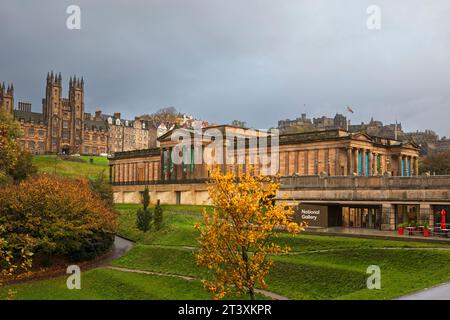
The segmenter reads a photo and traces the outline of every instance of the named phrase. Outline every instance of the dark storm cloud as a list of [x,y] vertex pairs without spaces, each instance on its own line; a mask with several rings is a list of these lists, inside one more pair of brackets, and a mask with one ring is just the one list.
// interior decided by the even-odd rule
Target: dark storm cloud
[[[274,126],[278,119],[293,118],[305,111],[312,116],[329,115],[345,111],[345,105],[352,105],[356,113],[351,117],[353,122],[368,121],[371,116],[389,123],[399,119],[408,130],[433,128],[443,135],[450,135],[447,123],[450,118],[450,19],[450,3],[446,0],[423,1],[399,0],[394,1],[250,0],[243,1],[231,0],[68,1],[3,1],[0,10],[0,80],[15,82],[16,100],[30,100],[34,110],[40,110],[46,72],[52,69],[63,74],[66,92],[69,75],[84,76],[86,84],[86,110],[93,111],[99,106],[106,112],[122,111],[127,117],[152,112],[161,107],[170,106],[210,121],[222,123],[241,118],[257,128]],[[66,9],[71,4],[80,5],[82,12],[82,31],[72,31],[65,27]],[[366,8],[372,4],[379,5],[382,11],[382,30],[371,31],[366,28]]]

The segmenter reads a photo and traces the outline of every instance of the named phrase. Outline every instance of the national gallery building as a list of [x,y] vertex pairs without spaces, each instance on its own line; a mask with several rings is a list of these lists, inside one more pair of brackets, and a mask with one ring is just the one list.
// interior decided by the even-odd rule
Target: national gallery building
[[[159,200],[168,204],[209,204],[206,182],[214,168],[218,166],[224,172],[270,175],[280,174],[281,188],[277,198],[296,206],[298,214],[311,227],[341,227],[395,230],[399,224],[412,221],[433,225],[440,222],[442,210],[450,211],[450,176],[418,176],[419,147],[415,144],[371,136],[364,133],[352,133],[342,130],[329,130],[305,133],[283,134],[276,137],[270,133],[223,125],[203,128],[200,133],[185,129],[182,135],[191,139],[192,143],[173,138],[174,130],[158,138],[160,144],[158,148],[115,153],[110,159],[110,179],[113,186],[115,203],[140,203],[143,188],[148,185],[152,204]],[[228,137],[222,140],[212,137],[220,133]],[[227,161],[218,161],[219,155]],[[201,140],[195,140],[195,135],[200,136]],[[202,145],[200,152],[195,148]],[[260,156],[267,153],[266,158]]]
[[[405,143],[388,139],[369,136],[363,133],[351,133],[341,130],[335,130],[279,135],[276,153],[267,142],[267,155],[276,167],[275,171],[265,173],[264,165],[261,161],[261,140],[271,141],[271,134],[224,125],[203,128],[202,149],[199,156],[204,158],[212,139],[207,135],[211,130],[235,137],[235,143],[231,142],[234,151],[231,159],[226,157],[226,150],[230,150],[230,139],[224,139],[219,149],[223,146],[222,161],[198,161],[193,144],[180,148],[181,163],[172,160],[173,149],[181,142],[171,139],[173,130],[158,138],[160,146],[156,148],[126,152],[117,152],[110,159],[111,182],[117,189],[116,199],[120,202],[139,201],[138,194],[133,195],[130,186],[159,185],[179,185],[205,182],[214,166],[218,162],[223,172],[266,174],[285,176],[313,176],[317,175],[336,176],[378,176],[382,175],[407,177],[418,175],[418,146],[413,143]],[[183,203],[199,203],[190,196],[181,197]],[[172,202],[171,197],[166,194],[161,200]],[[243,142],[240,146],[237,139]],[[252,145],[251,140],[258,142]]]

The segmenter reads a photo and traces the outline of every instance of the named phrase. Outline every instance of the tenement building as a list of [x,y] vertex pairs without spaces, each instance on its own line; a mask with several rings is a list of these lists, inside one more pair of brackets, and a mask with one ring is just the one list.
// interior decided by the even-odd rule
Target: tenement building
[[[342,130],[330,130],[304,133],[280,134],[277,144],[272,144],[273,135],[257,132],[257,145],[251,143],[251,137],[255,137],[255,132],[229,126],[203,127],[202,152],[196,152],[194,143],[180,147],[178,136],[173,140],[173,130],[158,138],[160,147],[151,149],[116,153],[110,157],[110,176],[116,203],[138,203],[145,186],[149,187],[152,202],[159,200],[164,203],[181,204],[205,204],[209,202],[206,182],[215,166],[226,172],[260,174],[279,174],[281,178],[281,188],[277,197],[279,201],[286,201],[296,206],[297,218],[307,222],[310,227],[343,227],[394,230],[402,223],[414,222],[432,225],[441,222],[443,209],[448,216],[450,205],[450,177],[419,176],[418,167],[419,147],[413,142],[404,142],[371,136],[364,133],[353,133]],[[244,138],[245,143],[240,144],[233,140],[225,139],[219,143],[208,133],[212,129],[222,133],[227,131]],[[265,150],[270,164],[275,164],[276,171],[264,170],[267,165],[258,155]],[[217,154],[226,154],[227,150],[235,150],[225,163],[218,161]],[[260,148],[260,140],[268,141],[267,148]],[[208,151],[213,142],[215,147]],[[206,161],[209,155],[213,161]],[[191,132],[191,142],[195,138]],[[199,161],[202,156],[205,161]]]
[[14,88],[12,84],[6,86],[0,83],[0,109],[12,114],[15,119],[20,122],[24,134],[19,141],[22,147],[33,154],[81,154],[96,155],[107,154],[118,151],[125,151],[148,148],[154,144],[155,137],[146,126],[144,121],[137,119],[131,121],[120,118],[120,112],[111,116],[103,115],[99,109],[93,115],[86,113],[84,101],[85,95],[83,78],[71,77],[69,81],[68,97],[63,97],[62,75],[51,72],[47,74],[45,96],[42,100],[42,113],[32,112],[31,103],[18,102],[17,109],[14,108]]

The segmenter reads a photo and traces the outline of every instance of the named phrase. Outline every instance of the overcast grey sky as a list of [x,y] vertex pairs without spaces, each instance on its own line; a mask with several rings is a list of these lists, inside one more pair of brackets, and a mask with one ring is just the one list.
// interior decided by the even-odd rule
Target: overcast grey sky
[[[433,128],[441,135],[450,135],[450,1],[446,0],[348,0],[344,1],[326,0],[154,0],[140,1],[96,0],[48,1],[0,0],[0,81],[14,82],[16,101],[32,101],[34,111],[40,111],[47,70],[62,72],[66,95],[69,75],[85,76],[85,110],[93,112],[98,106],[106,113],[120,111],[129,118],[168,106],[212,122],[223,123],[236,119],[244,120],[251,126],[262,128],[274,126],[279,119],[294,118],[305,112],[310,116],[330,115],[345,111],[345,105],[351,105],[355,112],[351,117],[352,123],[367,121],[372,117],[391,123],[398,119],[407,130]],[[81,30],[67,30],[66,25],[66,8],[72,4],[81,6]],[[366,25],[368,6],[373,4],[381,8],[381,31],[369,30]]]

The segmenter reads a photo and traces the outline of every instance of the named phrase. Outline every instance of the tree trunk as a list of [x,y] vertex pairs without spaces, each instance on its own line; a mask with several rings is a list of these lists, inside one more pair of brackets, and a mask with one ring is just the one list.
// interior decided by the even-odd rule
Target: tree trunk
[[[242,257],[245,263],[246,275],[247,279],[246,283],[250,279],[250,275],[248,261],[248,255],[246,250],[243,246],[242,248]],[[255,300],[254,286],[251,287],[248,287],[248,292],[251,300]]]
[[252,288],[250,288],[249,287],[248,292],[250,296],[250,300],[255,300],[255,294],[253,286]]

